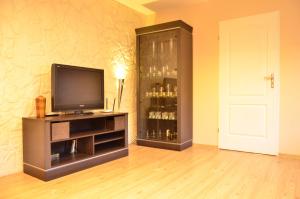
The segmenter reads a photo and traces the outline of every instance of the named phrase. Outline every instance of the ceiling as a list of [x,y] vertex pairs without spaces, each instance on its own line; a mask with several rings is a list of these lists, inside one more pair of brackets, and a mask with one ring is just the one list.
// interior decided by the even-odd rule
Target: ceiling
[[154,1],[156,0],[114,0],[128,7],[137,11],[146,15],[154,15],[155,13],[154,11],[149,9],[150,8],[148,8],[143,5]]
[[164,9],[171,8],[175,9],[179,7],[190,6],[194,6],[199,5],[204,2],[206,2],[209,0],[115,0],[131,8],[148,15],[150,14],[154,14],[156,12]]
[[157,11],[168,8],[175,8],[189,6],[194,6],[202,4],[204,2],[209,1],[207,0],[134,0],[138,2],[139,2],[146,7],[154,11]]

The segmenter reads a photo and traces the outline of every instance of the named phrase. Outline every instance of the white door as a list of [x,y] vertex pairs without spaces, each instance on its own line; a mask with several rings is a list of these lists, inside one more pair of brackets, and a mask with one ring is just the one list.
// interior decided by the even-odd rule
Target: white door
[[220,96],[219,131],[219,148],[242,151],[276,155],[278,154],[279,136],[279,34],[279,11],[270,13],[235,19],[220,22],[219,27],[220,44],[219,92]]

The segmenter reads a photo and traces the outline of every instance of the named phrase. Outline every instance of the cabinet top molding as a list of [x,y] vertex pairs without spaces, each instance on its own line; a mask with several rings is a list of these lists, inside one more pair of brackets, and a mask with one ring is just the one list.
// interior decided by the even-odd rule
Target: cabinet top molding
[[137,35],[146,34],[154,32],[156,32],[164,30],[173,29],[182,28],[186,30],[191,33],[192,33],[193,29],[194,28],[183,21],[181,20],[177,20],[175,21],[174,21],[158,24],[144,27],[135,29]]

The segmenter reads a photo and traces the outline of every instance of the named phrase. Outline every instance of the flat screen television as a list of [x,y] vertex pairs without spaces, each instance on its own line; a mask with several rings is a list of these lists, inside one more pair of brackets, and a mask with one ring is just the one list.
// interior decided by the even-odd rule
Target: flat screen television
[[98,109],[104,109],[104,70],[100,69],[96,69],[83,67],[60,64],[52,64],[51,73],[51,95],[52,112],[70,112],[72,111],[81,113],[85,110]]

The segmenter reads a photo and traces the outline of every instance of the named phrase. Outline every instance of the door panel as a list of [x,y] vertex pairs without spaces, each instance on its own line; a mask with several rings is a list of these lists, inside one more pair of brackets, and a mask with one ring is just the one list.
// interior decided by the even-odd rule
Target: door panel
[[[229,112],[229,134],[234,135],[249,136],[266,137],[266,127],[267,125],[265,121],[267,121],[266,115],[268,114],[266,112],[267,110],[265,105],[230,105]],[[243,118],[242,120],[239,118]]]
[[[252,95],[258,96],[265,95],[266,91],[265,82],[263,78],[266,73],[268,65],[266,56],[268,48],[268,39],[266,34],[266,30],[255,27],[240,27],[242,28],[236,32],[233,31],[229,33],[228,38],[230,44],[229,49],[229,62],[228,64],[230,68],[229,73],[230,71],[230,91],[232,96],[254,96]],[[251,28],[254,30],[249,30]]]
[[[265,14],[224,21],[220,22],[220,86],[220,107],[219,122],[220,124],[219,147],[223,149],[227,149],[268,154],[278,154],[278,140],[279,90],[279,12],[274,12]],[[271,87],[270,75],[274,74],[274,88]]]

